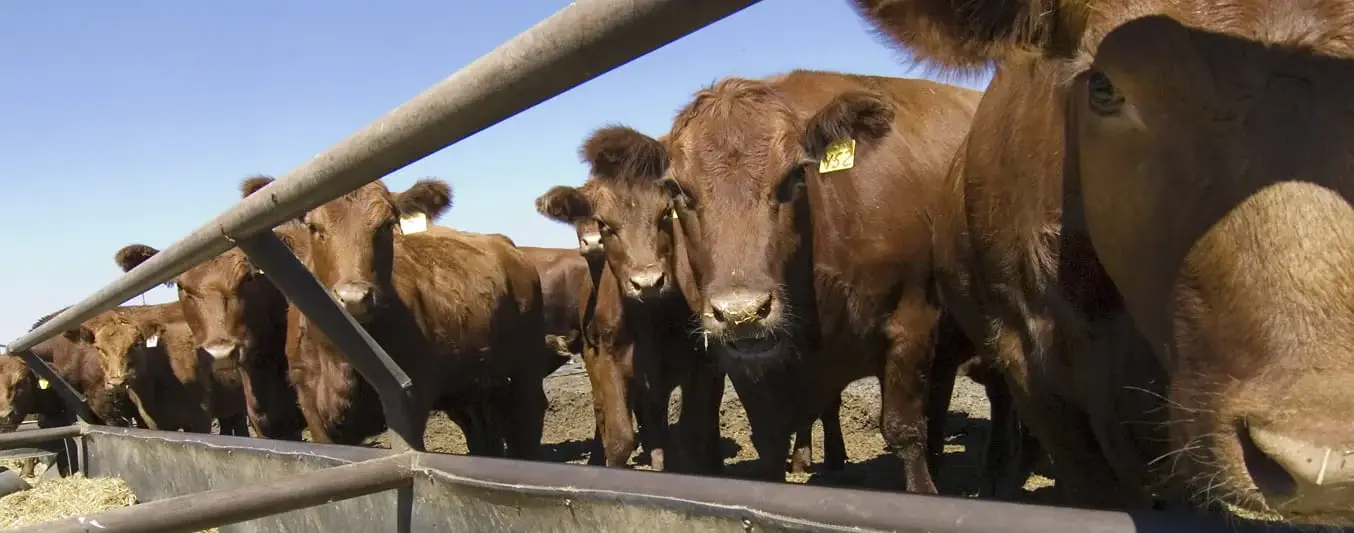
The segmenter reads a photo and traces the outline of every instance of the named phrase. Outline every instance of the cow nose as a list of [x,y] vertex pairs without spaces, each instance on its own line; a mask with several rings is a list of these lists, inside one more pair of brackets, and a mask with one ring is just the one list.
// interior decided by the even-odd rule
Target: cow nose
[[632,274],[629,278],[632,291],[639,293],[644,293],[656,291],[662,288],[664,281],[664,274],[659,268],[648,268]]
[[1354,505],[1354,456],[1347,456],[1344,447],[1334,448],[1303,441],[1270,429],[1252,426],[1247,428],[1242,436],[1244,461],[1252,480],[1271,506],[1289,512],[1305,513],[1348,512]]
[[764,319],[771,315],[773,304],[773,298],[771,292],[758,292],[741,290],[720,294],[710,299],[711,311],[712,318],[718,322],[730,325],[737,325]]
[[580,252],[585,255],[596,253],[601,251],[601,238],[600,234],[592,233],[582,235],[579,240],[580,246]]
[[368,313],[373,295],[372,285],[365,283],[340,283],[333,287],[332,292],[340,304],[352,315],[356,318],[364,317]]
[[213,364],[213,368],[217,370],[230,368],[235,366],[240,346],[236,343],[227,341],[217,341],[204,344],[202,349],[211,356]]

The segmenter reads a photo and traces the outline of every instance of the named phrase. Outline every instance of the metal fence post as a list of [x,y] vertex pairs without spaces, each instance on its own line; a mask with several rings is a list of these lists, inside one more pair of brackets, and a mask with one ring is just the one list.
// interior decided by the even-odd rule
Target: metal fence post
[[310,320],[314,322],[359,373],[379,394],[387,424],[397,437],[391,448],[400,451],[401,443],[404,449],[423,450],[423,427],[413,420],[410,411],[412,380],[355,319],[338,304],[304,265],[272,231],[265,231],[254,236],[237,241],[237,245],[263,272],[266,277]]

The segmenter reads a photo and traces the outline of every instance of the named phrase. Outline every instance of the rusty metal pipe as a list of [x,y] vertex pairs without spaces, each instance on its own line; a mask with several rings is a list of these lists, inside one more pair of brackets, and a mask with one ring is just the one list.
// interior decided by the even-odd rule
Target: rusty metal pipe
[[257,234],[427,156],[443,148],[759,1],[755,0],[581,0],[571,4],[463,68],[235,205],[108,285],[7,345],[10,351],[24,350],[139,294],[235,246],[233,241]]
[[70,425],[58,427],[33,429],[0,434],[0,450],[10,449],[41,444],[50,441],[81,436],[84,431],[84,427],[80,425]]
[[215,490],[166,499],[85,516],[77,516],[7,531],[14,533],[83,533],[91,531],[105,532],[165,533],[196,531],[388,490],[412,486],[411,455],[401,454],[393,456],[314,471],[263,484]]

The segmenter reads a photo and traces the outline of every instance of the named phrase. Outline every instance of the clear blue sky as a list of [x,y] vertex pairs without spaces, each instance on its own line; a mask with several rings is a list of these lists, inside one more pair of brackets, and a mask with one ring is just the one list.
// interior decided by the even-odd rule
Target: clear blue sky
[[[569,3],[565,0],[486,0],[374,2],[267,1],[207,2],[69,0],[9,3],[0,19],[0,172],[4,205],[0,212],[0,296],[0,344],[19,336],[37,317],[81,299],[120,275],[111,257],[122,246],[135,241],[163,248],[237,201],[236,183],[253,172],[280,175]],[[471,231],[505,233],[522,245],[573,247],[573,231],[536,214],[532,201],[553,184],[580,184],[587,174],[576,153],[589,130],[607,122],[623,122],[655,136],[666,132],[673,114],[699,88],[727,75],[759,77],[801,67],[920,78],[924,71],[907,67],[906,56],[879,42],[843,0],[767,0],[385,177],[386,183],[398,191],[424,175],[442,177],[455,187],[455,206],[439,223]],[[149,304],[175,297],[170,289],[157,288],[145,295]]]

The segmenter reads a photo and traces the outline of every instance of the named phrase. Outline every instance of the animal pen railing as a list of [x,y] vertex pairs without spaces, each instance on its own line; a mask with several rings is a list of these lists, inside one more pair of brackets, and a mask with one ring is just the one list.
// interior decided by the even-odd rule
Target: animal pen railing
[[[226,531],[518,531],[854,531],[861,530],[1046,532],[1050,531],[1157,532],[1245,531],[1261,525],[1190,516],[1092,511],[951,498],[782,484],[427,453],[406,437],[415,434],[406,407],[411,380],[354,320],[328,296],[314,277],[269,230],[283,222],[750,5],[760,0],[579,0],[514,38],[277,180],[260,194],[252,195],[112,283],[5,346],[53,386],[80,420],[76,425],[0,434],[0,450],[71,438],[78,449],[70,461],[90,475],[115,475],[126,479],[145,504],[28,527],[21,531],[189,531],[219,526]],[[378,393],[394,437],[390,450],[100,426],[81,395],[29,350],[37,344],[236,246],[240,247],[308,318],[315,322]]]

